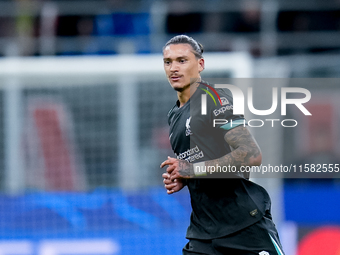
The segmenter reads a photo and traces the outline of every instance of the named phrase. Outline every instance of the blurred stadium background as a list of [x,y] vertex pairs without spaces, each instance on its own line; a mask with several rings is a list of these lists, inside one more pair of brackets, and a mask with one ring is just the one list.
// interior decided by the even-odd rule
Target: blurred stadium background
[[[322,0],[295,1],[273,0],[213,1],[99,0],[93,1],[1,0],[0,5],[0,254],[36,254],[43,255],[72,254],[180,254],[190,214],[190,203],[187,190],[168,197],[163,187],[159,165],[172,152],[169,145],[166,115],[176,98],[163,73],[161,50],[166,41],[173,35],[183,33],[193,36],[205,46],[206,69],[203,74],[204,79],[222,78],[257,78],[256,88],[257,107],[267,109],[271,99],[264,85],[269,77],[278,86],[303,86],[311,91],[312,99],[307,108],[312,112],[313,117],[305,118],[291,111],[287,115],[299,121],[298,128],[290,129],[266,127],[252,130],[263,151],[265,163],[276,165],[313,163],[340,164],[340,86],[339,82],[340,66],[340,0]],[[267,188],[273,199],[273,211],[287,255],[340,255],[340,181],[336,178],[283,178],[259,178],[253,179]]]

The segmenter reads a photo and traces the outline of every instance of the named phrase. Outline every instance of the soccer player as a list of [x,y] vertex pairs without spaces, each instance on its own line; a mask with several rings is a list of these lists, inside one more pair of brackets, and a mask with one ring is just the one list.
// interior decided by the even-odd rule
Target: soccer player
[[[192,213],[186,236],[189,241],[183,249],[183,254],[215,254],[246,255],[250,254],[265,255],[282,255],[283,253],[275,226],[272,220],[270,210],[270,199],[265,189],[249,180],[249,174],[240,172],[241,166],[253,166],[260,165],[262,158],[260,149],[245,125],[244,117],[240,115],[233,115],[232,107],[233,101],[230,92],[219,89],[215,91],[213,87],[201,80],[200,74],[204,69],[203,47],[192,38],[185,35],[180,35],[174,37],[167,42],[163,49],[164,65],[165,72],[170,84],[178,94],[178,101],[168,114],[168,120],[170,127],[170,140],[172,148],[177,157],[169,157],[162,163],[161,167],[167,166],[166,173],[162,174],[168,195],[179,191],[187,184],[191,198]],[[212,94],[216,92],[219,96],[217,105],[209,95],[207,99],[205,116],[201,111],[201,95]],[[227,124],[213,125],[213,118],[229,120]]]

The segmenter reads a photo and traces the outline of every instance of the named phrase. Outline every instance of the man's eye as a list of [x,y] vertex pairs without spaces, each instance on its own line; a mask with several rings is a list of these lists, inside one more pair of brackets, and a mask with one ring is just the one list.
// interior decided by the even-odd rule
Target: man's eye
[[183,63],[187,62],[186,61],[185,59],[182,59],[178,62]]
[[166,65],[169,65],[170,63],[170,61],[164,61],[165,66]]

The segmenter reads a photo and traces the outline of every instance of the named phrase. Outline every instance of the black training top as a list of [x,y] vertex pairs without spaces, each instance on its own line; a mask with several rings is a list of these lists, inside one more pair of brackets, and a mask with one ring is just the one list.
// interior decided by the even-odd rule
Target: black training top
[[[187,231],[187,238],[202,239],[209,239],[221,237],[235,232],[253,224],[261,219],[265,213],[270,207],[270,199],[266,191],[260,186],[248,180],[249,175],[242,178],[193,178],[187,180],[187,184],[191,198],[192,211],[190,225]],[[224,139],[224,135],[231,129],[241,125],[245,125],[245,121],[242,115],[237,116],[233,115],[233,101],[229,90],[225,90],[219,89],[215,90],[206,83],[201,83],[197,89],[186,104],[179,108],[179,102],[168,112],[168,119],[170,127],[170,141],[173,149],[178,159],[186,160],[191,163],[196,163],[213,159],[219,158],[229,153],[231,149]],[[201,106],[202,96],[206,97],[207,107]],[[202,115],[202,108],[206,110],[206,115]],[[215,93],[216,91],[222,101],[219,101]]]

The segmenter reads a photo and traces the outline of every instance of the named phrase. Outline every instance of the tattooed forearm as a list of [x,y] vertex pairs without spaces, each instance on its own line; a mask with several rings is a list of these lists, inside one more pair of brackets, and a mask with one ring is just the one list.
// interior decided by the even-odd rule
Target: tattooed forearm
[[206,161],[205,164],[207,166],[214,166],[218,165],[223,166],[235,166],[237,169],[242,166],[253,166],[260,165],[262,159],[261,152],[256,142],[246,127],[239,126],[229,131],[225,136],[225,141],[229,144],[232,149],[232,152],[220,158],[213,160]]
[[[231,152],[224,156],[220,158],[199,163],[198,164],[204,163],[204,169],[201,169],[201,166],[195,166],[194,170],[194,165],[186,161],[168,157],[168,159],[161,164],[161,167],[168,166],[167,171],[170,175],[170,179],[173,181],[177,179],[183,179],[191,178],[197,176],[205,177],[209,171],[209,178],[210,177],[215,177],[215,175],[210,175],[211,173],[218,173],[210,169],[217,166],[223,167],[223,166],[236,168],[234,169],[238,170],[242,166],[253,166],[260,165],[262,159],[261,152],[256,142],[252,136],[249,132],[247,128],[239,126],[231,130],[225,135],[224,139],[228,143],[232,150]],[[248,176],[232,172],[232,175],[245,178],[248,178]],[[199,172],[195,174],[197,170]]]
[[185,178],[195,177],[194,170],[193,165],[184,160],[180,160],[179,162],[178,169],[179,174]]

